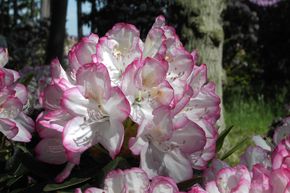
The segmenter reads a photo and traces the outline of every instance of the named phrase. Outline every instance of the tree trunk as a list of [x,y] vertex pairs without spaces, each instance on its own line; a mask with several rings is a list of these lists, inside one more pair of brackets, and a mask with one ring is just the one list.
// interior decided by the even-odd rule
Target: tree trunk
[[[92,3],[91,12],[91,21],[93,21],[96,16],[97,12],[96,7],[96,0],[92,0],[91,3]],[[97,25],[96,27],[96,22],[92,22],[91,27],[91,31],[92,33],[96,33]]]
[[41,3],[41,17],[42,19],[46,19],[50,18],[50,0],[42,0]]
[[79,39],[83,36],[82,23],[82,17],[81,19],[82,13],[82,2],[80,0],[76,0],[77,2],[77,25],[78,29],[77,27],[78,31],[77,30],[78,34],[78,39]]
[[61,62],[63,58],[64,47],[65,33],[66,14],[67,10],[67,0],[51,0],[51,20],[50,29],[49,40],[47,44],[46,57],[46,64],[50,64],[51,60],[57,57]]
[[[225,0],[177,0],[177,4],[182,7],[183,12],[180,14],[184,14],[183,17],[186,18],[182,27],[181,32],[182,36],[189,38],[187,42],[187,46],[190,50],[196,48],[199,54],[199,59],[201,63],[207,64],[208,68],[208,73],[209,79],[215,82],[217,88],[217,92],[222,101],[222,79],[223,75],[222,62],[222,56],[224,36],[221,20],[221,14],[225,6]],[[225,127],[223,112],[223,106],[221,100],[221,116],[218,125],[222,131]]]

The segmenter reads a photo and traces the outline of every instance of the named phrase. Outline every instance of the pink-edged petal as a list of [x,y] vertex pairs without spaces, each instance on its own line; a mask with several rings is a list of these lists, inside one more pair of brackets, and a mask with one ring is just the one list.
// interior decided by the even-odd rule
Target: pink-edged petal
[[170,51],[172,52],[167,52],[165,58],[167,61],[169,65],[169,68],[167,73],[167,77],[166,77],[169,82],[172,82],[176,80],[177,79],[186,81],[192,72],[194,64],[194,61],[190,53],[189,53],[183,48],[177,48],[173,50]]
[[18,125],[22,125],[20,126],[24,128],[31,133],[34,132],[35,128],[35,124],[33,120],[28,116],[22,112],[20,112],[16,118],[14,120],[17,126]]
[[216,94],[214,90],[215,85],[209,83],[203,87],[196,97],[190,99],[189,103],[186,106],[183,110],[183,111],[191,121],[198,121],[204,119],[205,119],[210,122],[210,123],[215,124],[220,115],[220,109],[219,105],[220,103],[220,99]]
[[246,166],[242,165],[239,165],[234,168],[224,168],[219,171],[216,178],[217,186],[221,193],[226,192],[237,192],[235,193],[249,192],[251,183],[251,179],[250,174]]
[[19,99],[15,97],[9,97],[4,103],[0,104],[0,118],[10,118],[12,119],[16,117],[22,111],[23,105]]
[[77,86],[73,88],[69,89],[64,92],[62,98],[61,103],[64,108],[70,113],[74,115],[85,116],[89,115],[88,114],[88,110],[87,109],[89,105],[89,100],[85,98]]
[[[66,149],[73,152],[82,152],[84,151],[93,145],[97,143],[95,134],[95,130],[92,129],[90,125],[87,125],[82,117],[76,117],[72,119],[66,124],[66,125],[63,132],[63,144]],[[101,127],[104,123],[96,123]]]
[[181,123],[177,125],[175,125],[175,130],[170,141],[172,141],[179,145],[180,150],[184,153],[189,154],[200,150],[203,149],[206,143],[206,138],[205,133],[201,127],[200,127],[196,124],[188,119],[186,119]]
[[279,168],[279,169],[272,171],[270,178],[271,191],[277,193],[284,193],[285,190],[290,181],[290,172],[288,168]]
[[155,109],[152,114],[153,114],[153,124],[151,127],[150,123],[143,122],[145,123],[143,124],[148,124],[148,128],[147,129],[150,134],[154,139],[159,141],[163,141],[170,138],[172,135],[173,131],[173,127],[171,113],[170,108],[166,106],[162,106],[162,107]]
[[0,70],[0,89],[5,88],[3,87],[11,86],[15,81],[14,77],[14,73],[13,73],[14,71],[3,68],[1,69]]
[[[49,128],[48,130],[54,130],[58,132],[63,132],[63,130],[67,122],[73,118],[73,116],[64,110],[62,109],[58,110],[57,110],[46,112],[45,113],[43,116],[38,119],[38,123],[44,127]],[[45,130],[43,134],[39,131],[39,135],[41,136],[48,137],[44,135],[46,132]]]
[[86,189],[84,193],[110,193],[108,192],[105,190],[104,190],[97,188],[89,188],[87,189]]
[[4,68],[6,69],[2,69],[5,73],[7,77],[6,81],[8,82],[5,83],[7,86],[10,85],[16,81],[20,78],[20,76],[18,72],[14,70],[8,69]]
[[16,125],[18,129],[17,135],[13,137],[12,140],[16,141],[25,142],[29,142],[31,139],[31,133],[34,132],[35,126],[34,121],[29,117],[22,112],[18,114],[18,115],[14,120]]
[[126,192],[132,192],[147,193],[147,192],[149,188],[149,179],[146,173],[146,172],[139,168],[130,168],[132,169],[124,170],[124,177],[126,188]]
[[186,157],[178,150],[174,150],[167,154],[166,153],[163,159],[166,166],[167,172],[165,172],[169,177],[173,178],[176,182],[177,183],[187,180],[191,179],[193,175],[193,172],[191,168],[191,164],[187,157]]
[[273,140],[275,144],[279,144],[284,138],[290,135],[290,117],[287,117],[282,120],[282,125],[275,129],[274,135],[273,136]]
[[230,167],[227,163],[218,159],[213,159],[210,164],[211,164],[210,167],[209,167],[205,170],[204,170],[203,174],[203,178],[205,183],[208,182],[215,180],[217,174],[221,169]]
[[13,138],[14,137],[15,137],[18,132],[18,129],[15,123],[11,120],[4,118],[0,118],[0,132],[1,132],[9,139]]
[[252,173],[252,179],[250,193],[271,193],[271,188],[269,182],[270,174],[271,172],[264,167],[264,166],[260,164],[255,164],[257,165],[253,166]]
[[78,68],[84,64],[91,63],[93,62],[93,56],[96,52],[96,46],[98,42],[99,38],[97,35],[93,33],[86,37],[83,37],[81,41],[78,43],[74,45],[74,46],[69,52],[68,56],[70,65],[69,67],[72,74],[73,76],[77,72]]
[[61,99],[63,92],[63,90],[59,87],[60,86],[56,84],[53,84],[49,85],[44,89],[43,94],[41,97],[42,104],[44,108],[51,110],[56,110],[60,108]]
[[27,102],[28,98],[28,93],[26,87],[24,85],[17,83],[16,85],[15,83],[13,90],[15,90],[15,95],[22,103],[24,106]]
[[138,89],[136,86],[135,76],[136,76],[137,71],[139,67],[138,66],[138,61],[136,60],[130,64],[126,69],[122,75],[121,79],[121,83],[120,87],[123,92],[126,96],[130,102],[131,103],[133,103],[135,99],[135,95],[137,95]]
[[130,64],[135,60],[141,58],[141,52],[140,43],[141,41],[139,37],[139,32],[134,26],[129,24],[119,23],[114,26],[106,35],[105,37],[101,38],[99,43],[97,46],[97,55],[96,57],[98,62],[102,63],[107,66],[112,81],[114,86],[119,84],[121,75],[125,70],[129,64]]
[[199,151],[200,152],[195,152],[190,155],[191,163],[192,161],[192,166],[193,168],[198,170],[202,170],[206,169],[209,161],[213,159],[216,155],[216,139],[211,140],[207,139],[207,142],[203,150]]
[[219,190],[215,181],[212,181],[206,184],[206,191],[209,193],[221,193]]
[[184,157],[178,149],[175,149],[169,152],[163,152],[161,151],[153,145],[146,144],[148,146],[144,146],[141,152],[141,160],[140,165],[143,170],[148,174],[149,178],[152,178],[159,175],[166,176],[168,176],[174,179],[177,183],[183,181],[190,179],[192,177],[193,173],[191,169],[191,165],[188,159]]
[[146,58],[144,61],[144,65],[140,68],[137,75],[138,77],[138,83],[140,87],[151,88],[157,86],[165,80],[166,75],[168,68],[168,64],[166,61],[158,60],[151,58]]
[[56,58],[52,60],[51,64],[50,68],[51,66],[51,74],[52,80],[57,82],[61,79],[69,80],[69,77],[68,77],[66,72],[65,71],[62,67],[58,59]]
[[251,171],[254,165],[258,164],[262,164],[266,167],[270,167],[271,165],[271,161],[267,151],[259,147],[248,147],[246,151],[241,157],[240,163],[246,165],[250,171]]
[[1,105],[6,101],[12,96],[14,96],[16,92],[13,90],[9,88],[3,88],[2,90],[1,88],[0,97],[0,105]]
[[[203,65],[197,66],[195,65],[191,74],[188,80],[189,85],[190,84],[194,91],[198,91],[202,86],[206,84],[207,80],[207,66],[205,64],[201,64]],[[194,60],[194,57],[193,58]]]
[[173,114],[175,115],[182,111],[183,109],[184,111],[187,109],[184,109],[189,102],[193,94],[193,91],[191,87],[183,81],[175,81],[173,85],[174,90],[175,106],[174,104]]
[[38,134],[41,138],[52,138],[57,137],[57,138],[62,136],[61,132],[63,131],[63,127],[58,130],[53,128],[53,130],[50,124],[48,123],[51,121],[44,118],[45,116],[48,112],[44,111],[45,112],[40,113],[37,118],[36,121],[36,126],[35,124],[36,130]]
[[[111,119],[110,121],[99,123],[96,126],[98,131],[99,138],[98,138],[100,143],[109,151],[110,156],[114,159],[115,157],[120,151],[122,147],[124,136],[124,128],[122,122],[121,122],[117,120],[113,120]],[[102,124],[102,128],[101,126]]]
[[1,68],[5,66],[7,63],[9,58],[8,54],[8,50],[5,48],[0,48],[0,66]]
[[164,26],[165,24],[165,19],[163,15],[159,15],[159,16],[155,18],[155,21],[153,25],[152,24],[152,28],[159,28]]
[[195,185],[192,187],[191,188],[187,193],[209,193],[203,189],[203,188],[198,185]]
[[163,58],[164,54],[165,56],[165,51],[166,51],[164,31],[162,29],[156,28],[152,28],[149,32],[147,36],[144,44],[144,48],[142,58],[144,59],[148,57],[153,58]]
[[68,178],[71,172],[75,166],[75,164],[71,163],[67,163],[67,164],[61,173],[56,176],[55,180],[57,183],[61,183],[62,182],[67,178]]
[[256,146],[257,146],[265,150],[266,151],[270,151],[268,152],[272,151],[272,149],[270,145],[269,145],[267,141],[260,136],[258,135],[256,135],[252,137],[252,139]]
[[140,154],[143,147],[144,146],[148,143],[141,137],[137,137],[139,138],[132,137],[131,139],[130,137],[129,143],[129,147],[131,151],[134,155],[138,155]]
[[68,161],[67,160],[64,147],[63,148],[62,139],[60,138],[44,138],[46,139],[42,139],[37,145],[35,149],[36,158],[41,161],[44,162],[51,164],[63,164]]
[[109,192],[118,192],[123,193],[126,188],[125,182],[126,183],[124,176],[124,172],[121,170],[112,170],[106,177],[104,183],[104,189],[108,191]]
[[30,142],[31,138],[32,138],[31,134],[27,129],[22,126],[24,125],[18,124],[17,125],[17,121],[16,123],[18,130],[17,134],[12,139],[13,141],[26,142]]
[[124,94],[122,92],[120,88],[118,87],[114,87],[112,90],[112,95],[106,103],[105,105],[104,103],[104,109],[112,118],[120,121],[124,121],[130,114],[130,105]]
[[160,106],[161,105],[169,106],[174,98],[174,91],[170,84],[166,81],[164,81],[157,87],[155,87],[151,89],[150,93],[150,97],[152,97],[153,101],[153,107],[156,108]]
[[175,181],[169,177],[157,176],[153,178],[151,183],[150,186],[151,191],[149,192],[156,193],[179,193],[179,191]]
[[78,70],[76,77],[77,75],[77,84],[82,85],[85,89],[85,97],[88,98],[93,98],[100,103],[101,103],[103,99],[108,99],[111,94],[111,83],[110,78],[108,72],[106,68],[103,64],[97,64],[92,63],[84,65]]

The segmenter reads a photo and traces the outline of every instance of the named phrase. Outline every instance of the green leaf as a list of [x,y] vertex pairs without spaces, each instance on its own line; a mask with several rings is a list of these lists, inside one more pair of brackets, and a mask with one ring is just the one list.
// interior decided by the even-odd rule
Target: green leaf
[[23,177],[23,175],[19,175],[21,176],[18,176],[9,180],[6,184],[8,187],[12,186],[13,184]]
[[27,76],[20,79],[19,82],[27,86],[33,78],[34,74],[33,73],[29,73]]
[[110,162],[105,166],[104,166],[102,170],[106,176],[110,171],[111,171],[117,168],[121,163],[125,163],[127,162],[124,158],[120,157],[118,157],[116,158]]
[[226,137],[230,132],[232,130],[233,126],[231,126],[226,129],[222,131],[217,140],[216,145],[217,143],[216,147],[216,151],[219,152],[221,149],[224,143],[224,141]]
[[68,180],[63,183],[59,184],[48,184],[44,187],[43,191],[47,192],[52,191],[60,190],[62,189],[69,188],[69,187],[77,185],[87,181],[91,179],[92,178],[72,178]]
[[221,160],[225,160],[227,158],[240,148],[248,139],[247,137],[243,139],[232,148],[221,157]]

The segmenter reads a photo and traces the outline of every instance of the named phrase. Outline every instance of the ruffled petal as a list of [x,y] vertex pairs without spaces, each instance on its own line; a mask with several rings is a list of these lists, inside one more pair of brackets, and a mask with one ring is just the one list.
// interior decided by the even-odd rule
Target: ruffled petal
[[16,85],[15,83],[13,90],[15,90],[15,95],[22,103],[24,106],[27,102],[28,98],[28,93],[26,87],[24,85],[17,83]]
[[129,24],[120,23],[116,25],[107,33],[105,37],[101,38],[99,43],[97,46],[97,61],[104,64],[108,69],[110,76],[114,86],[118,85],[120,83],[120,79],[122,74],[125,70],[129,64],[130,64],[135,60],[141,57],[141,52],[140,43],[141,41],[139,37],[139,32],[134,26]]
[[22,111],[23,105],[19,99],[15,97],[9,97],[4,103],[0,104],[0,118],[4,118],[13,119],[18,116],[18,114]]
[[144,44],[144,48],[142,58],[145,59],[148,57],[153,58],[157,58],[159,59],[164,58],[165,53],[166,49],[166,45],[165,39],[164,32],[162,29],[158,28],[151,28],[147,36]]
[[63,164],[68,161],[67,160],[64,147],[63,148],[62,139],[60,138],[44,138],[46,139],[42,139],[37,145],[35,149],[36,157],[38,160],[51,164]]
[[130,115],[130,105],[125,96],[119,87],[114,87],[112,90],[112,95],[106,103],[104,106],[105,111],[108,112],[108,113],[112,119],[118,120],[122,122],[123,121]]
[[4,118],[0,118],[0,132],[1,132],[9,139],[13,139],[11,138],[15,137],[18,132],[18,129],[15,123],[15,122],[12,121],[8,119]]
[[77,75],[77,84],[82,85],[85,89],[85,97],[88,98],[92,98],[98,102],[100,104],[104,103],[101,101],[104,99],[108,99],[111,95],[111,83],[110,78],[108,72],[106,68],[103,64],[97,64],[92,63],[84,65],[78,70],[76,77]]
[[[92,129],[91,126],[87,125],[82,117],[76,117],[72,119],[71,119],[66,125],[63,132],[63,143],[64,147],[70,151],[75,152],[82,152],[84,151],[93,145],[97,143],[96,139],[95,130]],[[100,122],[100,127],[102,126]]]
[[150,192],[155,193],[166,193],[164,192],[173,193],[179,193],[179,192],[178,188],[174,180],[168,177],[158,176],[157,176],[153,178],[151,183],[150,186]]
[[[121,122],[117,120],[110,120],[110,122],[108,121],[100,123],[97,125],[96,125],[98,132],[99,137],[98,139],[101,144],[109,151],[111,157],[114,159],[117,154],[119,153],[123,143],[124,135],[124,128],[122,122]],[[102,127],[99,126],[102,125]]]
[[168,63],[165,61],[158,60],[151,58],[146,58],[144,61],[144,65],[140,68],[138,74],[137,73],[138,79],[138,83],[141,89],[142,88],[144,87],[149,89],[153,87],[157,86],[162,83],[165,79],[168,68]]
[[79,89],[80,88],[75,87],[65,91],[62,97],[61,103],[64,108],[70,113],[73,115],[80,116],[88,116],[88,112],[89,100],[85,98]]
[[198,151],[204,148],[206,142],[206,138],[205,133],[202,128],[193,122],[187,119],[180,124],[175,126],[175,130],[170,141],[174,142],[179,145],[180,150],[184,153],[189,154],[194,153],[192,152]]

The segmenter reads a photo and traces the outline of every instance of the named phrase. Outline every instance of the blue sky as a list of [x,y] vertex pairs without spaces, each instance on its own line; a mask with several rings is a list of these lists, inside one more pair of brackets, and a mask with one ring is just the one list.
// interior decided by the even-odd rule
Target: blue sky
[[[70,35],[77,36],[77,11],[76,0],[68,0],[67,17],[66,25],[67,33]],[[88,3],[82,5],[83,12],[90,12],[90,4]],[[90,32],[90,27],[89,29],[86,25],[84,28],[83,26],[83,33],[84,35],[88,35]]]

